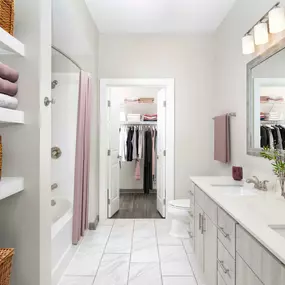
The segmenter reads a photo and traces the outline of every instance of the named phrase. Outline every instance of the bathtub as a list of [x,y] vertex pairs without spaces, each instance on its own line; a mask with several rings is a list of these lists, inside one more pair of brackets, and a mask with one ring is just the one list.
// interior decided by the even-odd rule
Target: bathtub
[[51,257],[52,277],[52,285],[56,285],[59,281],[64,272],[73,256],[76,250],[76,246],[72,246],[72,223],[73,213],[72,206],[71,202],[66,199],[58,197],[54,197],[55,203],[56,203],[52,208],[52,218],[51,233],[52,253]]

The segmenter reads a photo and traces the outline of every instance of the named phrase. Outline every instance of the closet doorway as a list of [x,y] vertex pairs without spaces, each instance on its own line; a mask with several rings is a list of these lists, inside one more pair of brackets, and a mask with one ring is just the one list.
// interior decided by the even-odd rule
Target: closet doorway
[[167,214],[167,205],[169,201],[174,199],[174,79],[101,79],[100,84],[100,185],[100,201],[99,205],[100,219],[113,218],[165,218]]

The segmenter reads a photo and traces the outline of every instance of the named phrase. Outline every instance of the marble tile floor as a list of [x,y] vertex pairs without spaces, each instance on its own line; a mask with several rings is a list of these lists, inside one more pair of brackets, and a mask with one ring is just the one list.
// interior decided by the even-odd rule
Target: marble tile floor
[[117,219],[115,220],[107,220],[99,224],[96,231],[89,231],[81,243],[73,259],[70,263],[59,285],[165,285],[203,285],[204,283],[198,270],[189,240],[173,238],[168,234],[170,225],[167,220],[144,219]]

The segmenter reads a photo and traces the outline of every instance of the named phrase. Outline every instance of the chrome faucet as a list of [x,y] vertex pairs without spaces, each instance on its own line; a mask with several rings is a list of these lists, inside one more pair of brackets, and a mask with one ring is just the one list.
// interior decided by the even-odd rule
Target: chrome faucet
[[270,181],[264,180],[266,181],[261,181],[255,176],[251,177],[253,178],[248,178],[246,181],[246,183],[252,183],[254,184],[254,188],[258,190],[264,191],[268,191],[267,184]]

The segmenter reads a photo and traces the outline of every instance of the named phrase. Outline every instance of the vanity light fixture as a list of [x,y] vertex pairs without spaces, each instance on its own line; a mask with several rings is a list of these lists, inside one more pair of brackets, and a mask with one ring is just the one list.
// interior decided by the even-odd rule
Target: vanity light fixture
[[269,40],[268,30],[268,26],[266,22],[259,22],[254,28],[254,36],[255,44],[257,45],[261,45],[266,44]]
[[281,32],[284,30],[285,30],[285,12],[283,7],[276,6],[276,7],[271,10],[268,14],[269,20],[269,27],[270,33],[274,33],[273,34]]
[[243,54],[246,55],[251,54],[255,52],[255,46],[254,39],[253,35],[248,34],[246,35],[242,38],[242,46]]
[[285,12],[284,8],[280,6],[280,2],[277,2],[247,33],[246,33],[242,39],[242,46],[243,54],[248,55],[246,54],[251,54],[255,52],[255,45],[263,45],[269,42],[269,33],[277,33],[285,30]]

